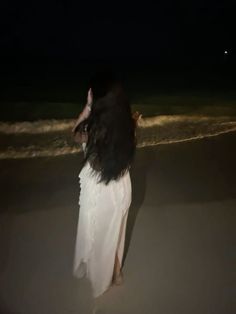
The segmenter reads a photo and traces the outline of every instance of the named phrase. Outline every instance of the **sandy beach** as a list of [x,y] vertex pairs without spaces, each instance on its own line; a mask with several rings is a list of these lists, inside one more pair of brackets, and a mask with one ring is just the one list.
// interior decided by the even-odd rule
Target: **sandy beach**
[[236,132],[219,136],[183,143],[156,146],[138,149],[132,170],[133,194],[133,202],[129,213],[124,271],[124,285],[117,287],[113,287],[95,302],[92,298],[90,285],[86,279],[78,280],[72,276],[75,237],[79,211],[78,206],[79,191],[78,176],[82,156],[78,154],[64,156],[0,161],[1,178],[0,241],[1,250],[0,263],[0,314],[64,314],[71,313],[124,314],[128,313],[143,314],[233,314],[236,310],[236,305],[233,296],[233,286],[236,215]]

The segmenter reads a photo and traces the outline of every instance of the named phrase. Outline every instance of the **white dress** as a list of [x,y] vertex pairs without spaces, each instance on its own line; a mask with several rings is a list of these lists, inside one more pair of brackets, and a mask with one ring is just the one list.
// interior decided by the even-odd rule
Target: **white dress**
[[80,172],[79,176],[81,188],[79,202],[80,208],[75,250],[74,267],[74,275],[79,278],[86,275],[91,282],[94,297],[97,297],[107,290],[111,283],[113,274],[116,251],[121,265],[123,257],[125,234],[128,211],[131,201],[131,186],[130,175],[128,171],[119,179],[115,181],[110,181],[108,185],[102,183],[98,183],[98,177],[93,174],[88,162]]

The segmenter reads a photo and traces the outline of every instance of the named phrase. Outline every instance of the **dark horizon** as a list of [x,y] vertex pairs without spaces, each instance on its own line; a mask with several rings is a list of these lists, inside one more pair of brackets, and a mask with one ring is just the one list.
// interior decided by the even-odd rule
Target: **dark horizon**
[[235,33],[234,4],[230,1],[219,1],[207,0],[203,1],[199,0],[196,4],[187,2],[179,5],[172,1],[160,1],[153,5],[125,4],[120,3],[114,8],[105,3],[73,3],[67,4],[61,1],[46,3],[20,3],[13,1],[0,4],[0,14],[2,29],[0,40],[0,54],[2,60],[9,55],[11,59],[18,59],[19,63],[22,55],[26,58],[50,59],[70,60],[74,62],[85,59],[90,60],[129,59],[152,60],[156,63],[170,62],[174,63],[189,62],[197,63],[207,60],[217,60],[226,57],[235,61]]
[[53,87],[56,99],[57,88],[71,90],[71,86],[78,86],[78,82],[85,86],[90,76],[99,69],[108,67],[134,86],[145,86],[149,84],[157,89],[198,88],[233,90],[235,82],[236,56],[234,6],[232,1],[199,0],[196,4],[187,1],[177,5],[174,1],[160,1],[153,5],[125,4],[120,3],[113,7],[107,4],[87,2],[67,4],[61,1],[47,3],[43,2],[21,3],[14,0],[0,4],[0,22],[2,26],[2,31],[0,37],[0,62],[1,70],[0,77],[4,91],[1,95],[1,99],[20,97],[25,98],[32,89],[38,93],[47,89]]

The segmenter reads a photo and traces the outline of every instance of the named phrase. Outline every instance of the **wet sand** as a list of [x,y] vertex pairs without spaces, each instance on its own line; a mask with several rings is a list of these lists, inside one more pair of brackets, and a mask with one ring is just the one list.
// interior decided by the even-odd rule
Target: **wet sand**
[[129,213],[124,271],[125,281],[122,286],[112,288],[95,302],[92,298],[90,286],[86,279],[78,280],[72,276],[72,269],[78,212],[79,185],[77,176],[80,169],[81,155],[74,155],[49,158],[36,158],[17,160],[0,160],[1,179],[0,244],[1,248],[0,269],[0,313],[9,314],[51,314],[74,313],[123,314],[128,313],[195,314],[233,314],[236,310],[233,295],[234,253],[236,218],[236,134],[232,133],[211,138],[185,143],[158,146],[138,149],[135,162],[132,169],[133,193],[133,202]]

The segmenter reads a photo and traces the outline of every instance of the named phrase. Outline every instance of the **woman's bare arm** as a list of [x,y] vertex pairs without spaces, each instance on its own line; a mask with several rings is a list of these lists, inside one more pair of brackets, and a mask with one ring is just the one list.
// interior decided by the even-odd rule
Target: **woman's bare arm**
[[89,117],[91,111],[91,107],[93,98],[91,88],[90,88],[88,92],[87,100],[87,104],[85,106],[83,110],[79,115],[74,126],[72,130],[72,132],[75,132],[76,129],[79,124],[83,121]]

